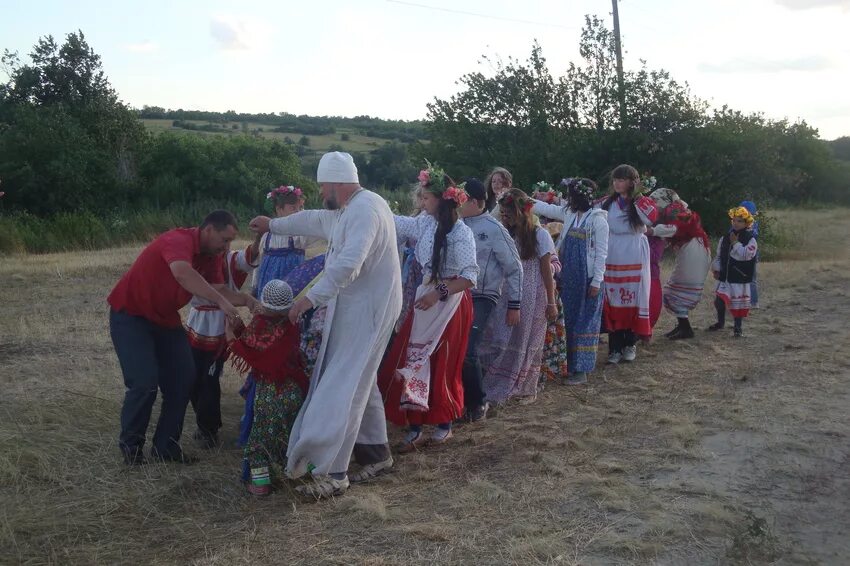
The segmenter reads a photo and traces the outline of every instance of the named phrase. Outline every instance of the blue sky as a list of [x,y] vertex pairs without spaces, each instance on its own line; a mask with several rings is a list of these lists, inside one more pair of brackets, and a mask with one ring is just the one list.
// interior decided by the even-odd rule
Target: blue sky
[[[369,115],[390,118],[424,118],[428,101],[455,93],[459,76],[477,69],[480,55],[526,57],[535,38],[540,42],[553,74],[560,75],[571,61],[578,61],[578,41],[584,14],[595,14],[611,21],[609,0],[413,0],[403,3],[389,0],[215,1],[21,1],[0,0],[0,47],[26,54],[41,35],[52,34],[58,38],[79,28],[102,58],[107,75],[123,100],[136,107],[146,104],[173,108],[330,115]],[[773,118],[805,119],[827,139],[850,134],[850,41],[850,0],[622,0],[619,5],[627,68],[636,68],[644,58],[651,68],[667,68],[677,80],[690,82],[693,92],[716,106],[727,105],[745,111],[761,111]],[[438,8],[482,14],[488,17],[442,11]]]

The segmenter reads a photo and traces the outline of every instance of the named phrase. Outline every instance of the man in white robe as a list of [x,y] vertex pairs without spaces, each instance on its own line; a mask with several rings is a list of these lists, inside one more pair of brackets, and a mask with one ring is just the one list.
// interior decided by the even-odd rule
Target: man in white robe
[[289,441],[287,474],[294,479],[311,472],[316,482],[298,487],[302,493],[320,498],[343,494],[349,486],[348,469],[352,453],[363,468],[351,481],[367,479],[391,467],[383,402],[377,386],[377,372],[402,305],[401,273],[392,212],[383,197],[360,187],[354,161],[348,153],[333,152],[323,155],[316,174],[327,210],[303,211],[284,218],[257,217],[250,223],[254,232],[310,236],[329,241],[323,276],[290,311],[290,318],[295,321],[308,309],[328,305],[322,343],[305,402],[294,424]]

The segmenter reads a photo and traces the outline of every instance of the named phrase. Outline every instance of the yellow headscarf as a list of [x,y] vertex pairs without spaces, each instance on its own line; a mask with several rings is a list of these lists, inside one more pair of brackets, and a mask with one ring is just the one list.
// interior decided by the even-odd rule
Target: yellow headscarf
[[746,223],[747,227],[751,227],[755,219],[751,213],[744,207],[736,207],[729,210],[728,213],[730,219],[743,219]]

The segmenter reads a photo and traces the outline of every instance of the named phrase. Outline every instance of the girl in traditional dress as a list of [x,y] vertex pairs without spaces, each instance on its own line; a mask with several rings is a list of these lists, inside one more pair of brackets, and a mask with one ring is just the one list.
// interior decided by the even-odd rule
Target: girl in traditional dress
[[[404,247],[402,255],[402,275],[403,295],[402,310],[394,330],[397,334],[413,308],[417,289],[422,282],[423,276],[422,267],[416,259],[415,254],[415,241],[407,239],[403,241]],[[411,195],[414,207],[413,217],[418,216],[422,211],[422,187],[418,183]]]
[[650,194],[659,211],[659,221],[652,229],[653,235],[665,242],[669,242],[675,255],[675,262],[673,271],[664,288],[663,303],[669,312],[678,318],[676,327],[664,336],[673,340],[688,339],[695,337],[689,319],[689,312],[695,308],[701,299],[706,277],[711,263],[710,245],[708,237],[702,227],[699,215],[688,209],[688,205],[672,189],[660,188]]
[[[425,271],[425,279],[417,290],[415,307],[400,330],[379,370],[378,381],[384,400],[387,419],[400,426],[408,425],[409,429],[399,450],[403,454],[426,444],[442,444],[450,438],[452,421],[461,417],[464,406],[462,378],[462,367],[472,320],[472,303],[469,289],[475,285],[478,273],[475,242],[472,231],[458,217],[458,209],[469,197],[439,169],[429,164],[427,169],[420,172],[419,181],[423,188],[423,208],[425,213],[415,217],[395,216],[396,229],[399,235],[416,241],[415,256]],[[425,424],[437,426],[430,438],[426,438],[422,429]]]
[[636,359],[636,346],[638,338],[649,339],[652,334],[649,311],[650,291],[650,262],[649,245],[645,234],[647,226],[651,226],[657,217],[657,210],[652,200],[637,194],[640,180],[637,170],[629,165],[619,165],[611,174],[612,192],[601,204],[601,208],[608,212],[609,237],[606,270],[604,277],[603,324],[609,335],[609,352],[608,363],[616,364],[622,361],[630,362]]
[[[254,275],[253,286],[255,296],[261,291],[267,282],[273,279],[283,279],[290,271],[305,261],[305,250],[317,240],[312,238],[265,233],[257,245],[256,253],[260,260],[260,264]],[[267,198],[274,210],[276,217],[285,217],[300,211],[304,208],[304,198],[302,189],[292,186],[281,186],[269,192]]]
[[537,214],[563,221],[564,225],[558,244],[558,252],[562,266],[559,284],[564,311],[567,338],[568,372],[565,383],[569,385],[579,385],[587,382],[587,374],[595,369],[603,300],[602,288],[608,249],[609,228],[606,211],[592,206],[596,184],[588,179],[571,178],[561,181],[567,192],[566,206],[537,201],[532,210]]
[[750,289],[755,267],[755,260],[758,249],[756,240],[751,229],[755,218],[744,206],[728,210],[732,228],[719,242],[715,259],[712,268],[717,284],[715,303],[717,314],[717,322],[709,327],[710,332],[724,328],[726,307],[728,307],[734,319],[734,334],[735,338],[743,336],[742,325],[743,319],[748,316],[750,305]]
[[273,477],[285,469],[287,445],[292,426],[307,392],[308,380],[301,351],[299,329],[289,321],[288,312],[293,303],[292,289],[282,280],[271,280],[262,288],[260,310],[245,329],[236,329],[227,325],[227,337],[234,366],[244,373],[251,371],[256,385],[253,403],[253,422],[244,452],[250,471],[249,493],[266,496],[269,492]]
[[549,322],[557,318],[557,307],[551,257],[555,249],[553,240],[546,230],[535,224],[531,209],[535,203],[520,189],[509,189],[499,201],[503,223],[515,241],[523,267],[522,290],[522,305],[519,324],[508,327],[504,323],[508,307],[508,296],[502,295],[478,349],[486,368],[484,380],[487,398],[490,402],[503,403],[510,398],[519,397],[522,404],[530,403],[536,400],[546,331]]

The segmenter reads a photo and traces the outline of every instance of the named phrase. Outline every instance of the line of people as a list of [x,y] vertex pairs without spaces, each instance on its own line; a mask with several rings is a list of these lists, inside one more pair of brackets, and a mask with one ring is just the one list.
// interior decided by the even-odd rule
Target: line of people
[[[351,482],[366,481],[393,467],[385,421],[407,428],[397,452],[402,454],[449,441],[456,423],[485,420],[491,405],[517,398],[521,404],[533,403],[546,380],[557,379],[568,385],[584,384],[595,367],[600,332],[608,332],[609,364],[634,361],[639,340],[650,338],[662,304],[677,317],[677,326],[666,335],[673,340],[694,337],[687,314],[698,304],[710,266],[717,280],[717,330],[723,327],[727,307],[735,319],[734,336],[742,335],[741,322],[747,313],[758,245],[751,229],[755,217],[744,206],[729,210],[733,228],[719,243],[714,263],[699,217],[674,191],[661,188],[641,196],[646,185],[632,166],[621,165],[611,173],[611,193],[596,201],[596,184],[587,178],[565,178],[557,189],[540,182],[532,195],[513,187],[510,172],[498,167],[482,182],[472,177],[459,184],[434,164],[421,171],[413,196],[417,212],[411,216],[393,215],[383,199],[359,186],[356,168],[348,154],[333,152],[322,157],[317,175],[327,211],[304,211],[300,188],[282,187],[267,194],[276,218],[256,217],[250,224],[257,236],[247,250],[218,252],[220,274],[209,280],[231,300],[205,292],[196,293],[187,323],[196,374],[187,393],[197,415],[196,439],[206,447],[218,446],[221,423],[219,376],[226,356],[246,377],[240,438],[245,454],[242,476],[252,494],[267,494],[276,477],[310,475],[316,480],[296,488],[307,496],[326,497],[344,493]],[[128,463],[141,463],[145,424],[128,431],[122,414],[121,448]],[[180,429],[170,425],[154,436],[154,455],[185,460],[179,447]],[[658,261],[668,241],[676,256],[674,271],[662,291]],[[327,253],[306,261],[306,248],[320,240],[328,241]],[[128,389],[127,407],[133,388],[114,327],[112,332]],[[231,309],[237,304],[251,307],[255,314],[246,327]],[[109,297],[113,312],[138,318],[132,306]],[[177,406],[163,385],[164,372],[159,378],[164,414]],[[195,246],[197,266],[214,263],[208,252]],[[237,291],[252,271],[254,276],[251,294]],[[153,349],[153,360],[163,366],[158,346]],[[352,454],[360,469],[348,473]],[[168,253],[157,256],[170,266]]]

